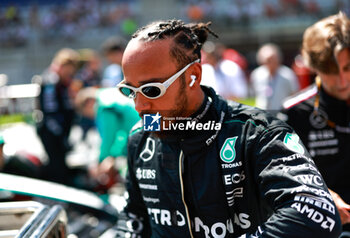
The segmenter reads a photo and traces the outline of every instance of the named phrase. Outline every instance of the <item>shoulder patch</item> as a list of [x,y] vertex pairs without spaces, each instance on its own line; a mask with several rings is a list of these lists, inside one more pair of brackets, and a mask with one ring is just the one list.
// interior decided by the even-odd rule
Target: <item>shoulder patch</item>
[[316,95],[317,93],[317,89],[316,85],[312,85],[304,90],[290,97],[289,97],[284,101],[283,106],[284,109],[288,109],[299,103],[300,103]]
[[300,143],[301,141],[298,135],[294,133],[287,133],[284,138],[283,142],[286,147],[291,150],[297,153],[304,154],[305,151],[303,146]]

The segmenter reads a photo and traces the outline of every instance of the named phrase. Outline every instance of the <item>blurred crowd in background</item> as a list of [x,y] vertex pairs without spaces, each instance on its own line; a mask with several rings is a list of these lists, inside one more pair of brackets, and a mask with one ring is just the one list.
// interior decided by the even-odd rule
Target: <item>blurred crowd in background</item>
[[248,24],[257,20],[266,19],[282,20],[283,21],[308,16],[314,16],[319,17],[334,9],[343,9],[349,2],[341,0],[331,1],[309,0],[265,0],[261,1],[257,0],[250,1],[238,0],[224,0],[218,1],[208,0],[204,1],[194,0],[182,0],[182,2],[187,5],[186,10],[190,18],[196,20],[204,18],[209,19],[222,18],[226,24],[231,24],[234,22],[238,22]]
[[[112,0],[86,0],[42,1],[39,0],[35,1],[5,1],[0,4],[0,29],[2,33],[0,36],[0,46],[13,47],[25,45],[35,30],[39,32],[41,41],[48,43],[54,39],[52,38],[75,39],[83,32],[89,29],[105,27],[112,27],[120,32],[121,34],[128,35],[134,31],[140,19],[138,16],[142,13],[142,6],[141,1],[137,0],[128,1],[124,0],[110,1]],[[236,25],[245,26],[258,27],[266,25],[270,23],[277,24],[294,24],[307,18],[320,18],[342,9],[345,13],[349,13],[350,3],[345,0],[326,1],[322,0],[255,0],[251,1],[237,0],[221,0],[217,1],[209,0],[202,1],[196,0],[183,0],[175,2],[182,18],[195,21],[203,20],[218,21],[223,26],[229,29]]]
[[73,40],[83,32],[88,29],[114,26],[115,29],[119,29],[121,33],[126,35],[132,33],[136,27],[133,19],[138,8],[134,6],[138,2],[137,0],[131,1],[118,0],[118,1],[103,0],[99,1],[95,0],[72,0],[70,1],[49,1],[31,4],[19,3],[12,5],[10,1],[8,5],[0,6],[0,45],[4,47],[16,47],[25,45],[30,38],[33,31],[37,31],[40,35],[40,41],[47,43],[55,39],[66,39]]

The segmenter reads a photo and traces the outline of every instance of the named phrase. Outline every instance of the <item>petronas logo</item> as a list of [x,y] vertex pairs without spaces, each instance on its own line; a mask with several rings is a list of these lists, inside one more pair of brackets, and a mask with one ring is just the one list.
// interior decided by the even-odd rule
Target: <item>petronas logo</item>
[[235,137],[227,138],[224,143],[220,151],[220,156],[221,160],[227,163],[233,162],[236,156],[235,145],[238,136]]
[[287,148],[297,153],[304,154],[304,147],[299,143],[300,139],[298,135],[297,134],[287,133],[285,137],[284,138],[284,143]]

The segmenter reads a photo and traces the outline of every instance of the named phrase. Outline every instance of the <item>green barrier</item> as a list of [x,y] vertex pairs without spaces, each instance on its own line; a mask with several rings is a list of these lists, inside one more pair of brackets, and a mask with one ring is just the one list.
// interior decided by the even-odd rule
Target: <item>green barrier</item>
[[34,122],[31,114],[10,114],[8,115],[1,115],[0,118],[0,126],[2,125],[14,123],[23,122],[27,123],[34,124]]
[[252,106],[255,106],[255,98],[253,97],[254,98],[249,98],[235,100],[238,102],[246,105]]

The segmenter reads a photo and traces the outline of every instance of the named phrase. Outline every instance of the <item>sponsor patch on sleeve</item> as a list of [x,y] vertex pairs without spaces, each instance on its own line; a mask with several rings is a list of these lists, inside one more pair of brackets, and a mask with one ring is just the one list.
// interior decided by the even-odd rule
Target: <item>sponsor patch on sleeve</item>
[[283,142],[284,144],[288,149],[293,151],[297,153],[304,154],[305,152],[303,145],[300,143],[300,139],[298,135],[294,133],[287,133],[284,138]]

